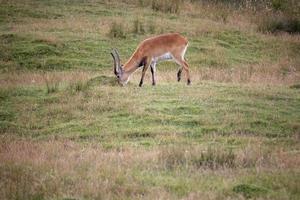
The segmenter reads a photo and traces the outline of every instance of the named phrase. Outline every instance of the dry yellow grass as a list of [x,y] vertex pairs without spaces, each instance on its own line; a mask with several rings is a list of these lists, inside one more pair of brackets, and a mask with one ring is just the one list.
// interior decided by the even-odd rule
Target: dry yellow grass
[[[269,85],[286,85],[291,86],[299,83],[300,79],[300,75],[296,68],[291,65],[286,69],[286,73],[282,73],[282,66],[288,66],[288,61],[284,60],[277,64],[263,64],[243,66],[236,68],[223,69],[207,68],[191,68],[192,76],[191,76],[193,84],[198,84],[204,81],[211,81],[244,84],[256,84],[264,86]],[[105,70],[101,72],[94,73],[89,71],[51,72],[12,72],[0,74],[1,79],[0,80],[1,87],[6,88],[10,88],[24,86],[45,86],[47,81],[51,84],[59,84],[64,85],[73,84],[79,81],[86,82],[92,78],[102,75],[113,77],[113,71]],[[157,73],[158,84],[175,83],[176,81],[176,77],[177,67],[172,67],[172,70],[165,70],[164,66],[158,66]],[[135,85],[139,80],[142,72],[138,69],[137,72],[132,75],[131,80]],[[151,77],[150,71],[147,71],[146,84],[150,83]],[[185,78],[183,75],[182,83],[186,82]],[[177,66],[175,62],[173,66]]]
[[1,87],[5,88],[25,86],[45,86],[47,81],[51,84],[56,84],[54,83],[63,84],[67,84],[73,83],[77,81],[81,81],[85,82],[95,75],[91,72],[80,71],[60,72],[21,72],[15,71],[17,72],[7,73],[2,73],[0,76],[1,77],[0,81]]
[[[75,197],[78,195],[88,195],[95,198],[105,198],[120,197],[129,192],[133,195],[137,192],[143,192],[134,180],[130,181],[131,177],[126,175],[133,166],[138,162],[142,163],[147,160],[147,152],[137,154],[133,151],[129,149],[123,149],[120,151],[107,151],[96,145],[83,146],[67,141],[57,142],[53,141],[45,142],[39,142],[17,141],[6,143],[2,141],[1,146],[1,163],[10,163],[14,166],[26,166],[31,167],[38,172],[42,172],[44,174],[39,174],[23,171],[19,174],[14,171],[11,175],[9,171],[14,169],[8,169],[2,166],[7,172],[7,176],[4,172],[1,176],[6,189],[2,190],[1,195],[4,199],[11,197],[16,197],[19,192],[23,190],[22,185],[18,185],[17,181],[21,181],[25,184],[30,184],[31,190],[25,191],[22,197],[30,197],[30,192],[37,193],[42,192],[46,192],[46,196],[50,197],[54,197],[61,194],[61,193]],[[27,181],[26,176],[34,176]],[[124,184],[128,184],[123,188]]]
[[[215,174],[221,177],[227,177],[227,181],[236,179],[240,176],[247,174],[247,167],[255,167],[257,172],[276,170],[296,170],[300,163],[300,159],[299,155],[280,147],[273,147],[272,151],[263,147],[264,145],[260,138],[252,138],[247,147],[235,153],[234,166],[228,166],[225,165],[213,170],[205,166],[193,165],[195,156],[207,152],[207,147],[194,146],[160,147],[147,150],[143,149],[125,146],[119,149],[108,150],[96,143],[80,144],[67,140],[32,141],[2,137],[0,144],[0,150],[1,184],[3,184],[0,191],[2,198],[7,199],[19,197],[28,198],[33,194],[41,194],[46,198],[54,198],[63,194],[74,198],[86,195],[93,198],[103,198],[107,199],[120,198],[125,196],[137,198],[157,199],[161,198],[166,199],[173,199],[172,195],[166,190],[162,188],[150,187],[146,188],[142,180],[141,174],[135,174],[135,169],[148,172],[168,168],[169,164],[181,171],[182,167],[189,170],[188,176],[195,176],[195,180],[204,174],[210,175]],[[201,190],[189,194],[185,199],[196,199],[201,194],[208,195],[209,199],[216,199],[218,194],[207,191]],[[219,154],[221,151],[213,151]],[[218,136],[214,138],[218,140]]]
[[[282,65],[278,64],[274,65],[270,64],[260,64],[256,65],[241,66],[240,68],[223,69],[205,68],[196,69],[194,67],[190,70],[192,74],[191,77],[192,83],[197,84],[201,83],[203,81],[210,81],[223,82],[243,84],[253,84],[265,86],[270,85],[290,85],[298,84],[300,80],[300,74],[295,68],[291,66],[287,74],[282,73]],[[173,70],[165,71],[162,65],[161,69],[158,64],[157,73],[157,83],[169,83],[176,82],[176,69],[174,66]],[[132,76],[132,81],[137,82],[139,81],[140,75],[139,71]],[[151,76],[150,72],[148,72],[146,81],[150,83]],[[183,77],[182,82],[185,83],[186,81],[185,77]]]

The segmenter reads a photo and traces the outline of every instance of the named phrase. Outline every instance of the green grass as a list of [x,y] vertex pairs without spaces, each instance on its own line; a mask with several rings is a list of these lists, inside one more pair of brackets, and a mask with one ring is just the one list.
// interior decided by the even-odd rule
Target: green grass
[[[94,85],[77,82],[67,87],[55,88],[55,91],[49,92],[47,87],[20,88],[16,88],[13,93],[3,90],[3,102],[10,102],[7,107],[16,117],[17,124],[24,124],[20,131],[29,137],[42,137],[56,135],[63,137],[81,138],[87,135],[97,135],[109,140],[113,138],[124,142],[131,139],[152,140],[161,134],[176,133],[182,137],[193,140],[204,135],[213,133],[221,135],[241,134],[246,135],[254,135],[272,137],[290,137],[296,133],[292,126],[298,123],[300,97],[293,89],[279,88],[260,88],[244,86],[220,84],[206,82],[201,84],[196,84],[188,88],[181,84],[161,84],[156,87],[146,86],[141,89],[133,85],[120,90],[119,86]],[[31,119],[39,119],[39,125],[35,127],[36,122]]]
[[[175,1],[184,7],[179,11],[165,5],[166,12],[153,7],[152,2],[130,0],[118,1],[43,1],[1,1],[0,6],[0,188],[0,196],[5,199],[299,199],[300,183],[300,149],[299,140],[300,134],[299,54],[300,50],[299,35],[261,33],[255,19],[261,15],[260,10],[253,12],[247,8],[232,9],[229,4],[200,3],[187,1]],[[120,88],[112,72],[111,48],[118,48],[123,63],[132,54],[139,42],[150,36],[167,32],[179,32],[188,38],[189,46],[186,56],[191,69],[192,85],[186,86],[184,76],[182,82],[176,83],[177,65],[171,62],[159,63],[158,68],[158,81],[155,87],[151,86],[148,71],[143,88],[138,87],[140,71],[135,73],[128,85]]]

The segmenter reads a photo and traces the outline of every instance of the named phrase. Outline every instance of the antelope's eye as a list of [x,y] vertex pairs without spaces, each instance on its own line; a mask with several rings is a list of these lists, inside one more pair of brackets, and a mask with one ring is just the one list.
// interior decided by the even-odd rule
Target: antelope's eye
[[120,75],[117,75],[118,80],[120,77]]

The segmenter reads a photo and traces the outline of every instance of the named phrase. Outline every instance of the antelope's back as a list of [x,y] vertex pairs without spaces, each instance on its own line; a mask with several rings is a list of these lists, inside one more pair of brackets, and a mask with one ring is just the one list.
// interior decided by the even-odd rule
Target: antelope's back
[[177,33],[167,33],[169,34],[164,34],[148,38],[149,39],[146,39],[140,44],[138,49],[139,49],[144,52],[152,52],[154,51],[159,53],[160,52],[169,52],[172,50],[170,49],[179,48],[183,48],[188,44],[188,40],[184,37],[181,35]]

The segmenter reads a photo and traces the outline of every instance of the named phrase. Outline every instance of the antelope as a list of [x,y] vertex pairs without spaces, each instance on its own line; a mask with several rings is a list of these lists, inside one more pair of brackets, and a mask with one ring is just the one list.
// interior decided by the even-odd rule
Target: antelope
[[123,86],[126,85],[130,78],[131,74],[137,70],[138,68],[143,67],[142,72],[141,79],[139,83],[140,88],[143,84],[143,80],[146,72],[150,65],[152,77],[152,85],[156,85],[156,64],[161,61],[172,60],[176,62],[180,67],[177,73],[177,79],[178,83],[181,79],[181,74],[183,69],[185,71],[187,80],[187,84],[190,85],[189,65],[188,65],[184,57],[188,46],[188,40],[184,37],[177,33],[170,33],[156,36],[146,39],[140,43],[132,55],[124,65],[120,65],[120,57],[118,51],[114,48],[111,53],[114,63],[114,73],[116,76],[119,84]]

